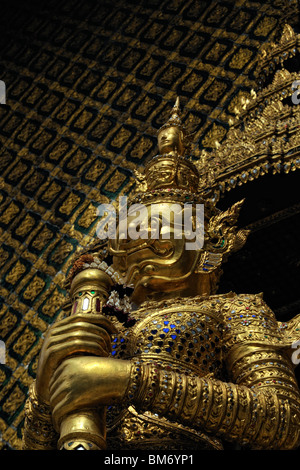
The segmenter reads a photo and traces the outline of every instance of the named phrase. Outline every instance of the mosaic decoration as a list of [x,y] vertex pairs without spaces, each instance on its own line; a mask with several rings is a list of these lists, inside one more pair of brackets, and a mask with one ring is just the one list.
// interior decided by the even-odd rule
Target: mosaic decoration
[[0,79],[5,82],[7,89],[6,105],[0,105],[0,276],[0,338],[6,346],[5,364],[0,364],[0,449],[20,449],[24,419],[24,406],[29,387],[35,376],[38,355],[46,328],[62,315],[65,292],[65,278],[70,268],[72,255],[94,239],[96,227],[96,209],[99,204],[130,193],[135,185],[134,169],[142,165],[155,148],[157,131],[169,115],[176,95],[180,95],[184,110],[183,122],[194,135],[194,155],[199,156],[203,148],[213,150],[225,137],[242,95],[249,93],[255,84],[256,61],[259,48],[276,37],[287,17],[294,17],[296,1],[226,1],[167,0],[99,2],[90,0],[64,1],[52,0],[44,6],[10,5],[2,13],[1,24],[5,25],[0,40]]

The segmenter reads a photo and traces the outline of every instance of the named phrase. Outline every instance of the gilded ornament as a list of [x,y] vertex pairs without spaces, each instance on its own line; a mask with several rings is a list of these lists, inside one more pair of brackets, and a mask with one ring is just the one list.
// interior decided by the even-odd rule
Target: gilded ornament
[[[169,239],[163,237],[133,240],[121,237],[87,247],[74,261],[65,286],[70,295],[61,306],[61,295],[56,289],[41,309],[42,314],[52,317],[60,307],[63,313],[46,333],[37,368],[37,378],[30,388],[25,412],[24,449],[63,449],[72,450],[117,449],[186,450],[223,449],[223,441],[231,441],[243,448],[260,449],[296,449],[300,442],[300,392],[294,375],[293,345],[299,338],[299,316],[286,323],[278,322],[261,295],[233,294],[220,295],[216,293],[223,264],[232,253],[244,246],[249,232],[236,227],[243,200],[221,212],[216,206],[220,194],[270,172],[288,172],[300,167],[299,144],[299,112],[290,99],[292,93],[291,84],[300,77],[298,71],[289,72],[287,58],[297,57],[300,37],[287,25],[280,41],[263,54],[259,87],[232,104],[228,109],[237,111],[229,129],[213,124],[201,142],[211,148],[202,151],[199,161],[195,161],[191,150],[193,137],[183,125],[178,98],[168,120],[158,131],[158,154],[146,162],[144,169],[133,170],[135,188],[128,199],[129,205],[144,204],[148,223],[153,203],[169,208],[174,203],[179,204],[183,217],[188,203],[205,205],[205,235],[202,249],[185,250],[185,238],[178,237],[179,229],[172,218]],[[122,126],[110,135],[111,121],[103,117],[89,132],[93,140],[100,143],[104,138],[121,153],[133,137],[129,128]],[[62,148],[55,146],[48,157],[54,162],[61,160],[69,171],[75,171],[84,155],[77,153],[65,159],[70,146],[61,141]],[[121,168],[113,168],[102,186],[102,190],[114,193],[122,189],[128,178]],[[157,80],[163,85],[173,85],[182,71],[174,62],[165,68]],[[241,70],[248,62],[253,51],[242,47],[230,58],[229,65]],[[20,281],[26,271],[26,266],[17,261],[4,279],[22,289]],[[79,196],[70,192],[60,203],[59,211],[68,217],[79,203]],[[35,301],[45,283],[36,277],[24,290],[25,299]],[[53,180],[40,199],[50,206],[63,189]],[[110,99],[117,86],[112,78],[100,86],[95,96],[105,101]],[[83,176],[96,184],[106,169],[106,163],[98,161]],[[55,117],[64,123],[74,116],[76,105],[71,101],[66,103]],[[163,33],[163,24],[154,20],[143,33],[146,38],[158,39]],[[49,230],[40,233],[31,244],[37,251],[45,249],[52,237]],[[147,57],[139,74],[155,73],[159,67],[159,58]],[[90,114],[81,110],[76,119],[76,131],[85,131],[90,124]],[[124,107],[133,103],[135,97],[132,89],[125,87],[116,102]],[[266,15],[253,34],[265,34],[273,28],[275,19]],[[205,98],[216,99],[224,92],[224,83],[214,81]],[[119,52],[117,45],[111,45],[101,57],[106,65],[115,60]],[[221,20],[227,7],[218,7],[205,18],[208,25]],[[135,111],[144,119],[152,110],[152,99],[145,99]],[[71,250],[67,242],[51,256],[53,261],[62,262]],[[9,223],[19,212],[11,203],[2,214],[2,223]],[[227,53],[225,45],[217,42],[206,58],[213,59]],[[25,355],[27,346],[18,337],[13,346],[16,354]],[[81,223],[85,229],[92,223],[92,207],[88,206]],[[65,79],[72,84],[79,78],[75,67],[69,67]],[[174,32],[162,39],[167,47],[176,42],[179,32]],[[21,177],[24,169],[21,162],[10,174],[12,180]],[[16,228],[19,235],[32,226],[27,218]],[[24,337],[31,345],[36,339],[35,333],[27,328]],[[195,86],[197,76],[190,75],[182,90]],[[128,67],[134,63],[135,54],[126,56],[122,65]],[[200,14],[194,2],[185,14]],[[14,406],[22,401],[20,390],[16,388]],[[62,73],[58,60],[51,70],[52,74]],[[142,140],[133,157],[143,157]],[[27,127],[21,139],[29,140],[31,128]],[[12,320],[9,316],[2,326],[6,332]],[[5,411],[14,411],[13,406],[5,403]],[[239,16],[238,28],[244,24],[244,16]],[[268,86],[264,86],[265,78],[270,78]],[[115,22],[122,21],[122,11]]]
[[[186,450],[223,449],[222,440],[228,440],[255,449],[294,449],[300,444],[300,395],[290,355],[292,343],[299,337],[299,316],[285,326],[279,323],[261,295],[216,294],[222,264],[231,253],[241,248],[246,241],[248,230],[237,230],[236,224],[243,200],[224,211],[218,210],[211,191],[207,191],[222,174],[222,152],[226,151],[226,141],[215,148],[215,161],[205,150],[196,166],[189,158],[191,138],[181,121],[179,99],[177,99],[170,118],[158,131],[158,154],[147,163],[143,173],[135,172],[137,179],[136,191],[129,199],[129,207],[138,202],[145,205],[147,222],[151,217],[151,204],[169,207],[175,202],[180,203],[183,215],[188,203],[204,203],[206,208],[204,245],[201,249],[185,250],[185,235],[172,218],[169,239],[163,237],[132,240],[119,234],[116,239],[89,248],[75,261],[68,278],[71,305],[69,315],[52,326],[48,332],[40,356],[36,381],[32,387],[27,404],[24,448],[55,448],[71,450],[116,449]],[[228,156],[238,163],[239,178],[244,182],[262,168],[256,162],[245,170],[242,165],[256,152],[257,139],[233,126],[227,138]],[[230,157],[230,151],[238,141],[239,156]],[[221,163],[221,168],[213,172],[214,161]],[[265,111],[263,119],[271,121],[272,115]],[[38,434],[44,425],[43,438]],[[279,106],[276,111],[281,114],[283,107]],[[226,169],[233,161],[226,160]]]

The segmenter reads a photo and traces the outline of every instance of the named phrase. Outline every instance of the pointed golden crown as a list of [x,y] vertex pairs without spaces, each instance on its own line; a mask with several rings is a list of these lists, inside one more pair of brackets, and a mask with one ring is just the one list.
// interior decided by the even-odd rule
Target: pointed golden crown
[[[139,201],[150,200],[160,197],[164,200],[169,199],[185,201],[198,199],[199,173],[196,166],[188,159],[187,155],[188,142],[190,142],[190,136],[182,122],[180,115],[180,109],[179,96],[176,101],[171,113],[169,120],[159,129],[158,134],[170,128],[177,128],[180,132],[177,136],[178,141],[178,145],[174,141],[174,150],[168,153],[160,154],[153,157],[146,165],[143,174],[137,171],[134,172],[137,179],[137,183],[135,192],[139,194]],[[135,203],[137,198],[135,195],[134,201]],[[179,153],[180,148],[184,149]]]
[[159,133],[164,129],[168,128],[169,127],[176,127],[180,129],[183,133],[187,134],[187,131],[185,127],[182,122],[180,115],[181,115],[180,104],[180,98],[177,96],[176,100],[171,112],[171,115],[167,122],[161,126],[157,133]]
[[[243,201],[239,201],[227,210],[223,212],[216,208],[214,199],[208,197],[211,191],[198,191],[202,188],[200,175],[196,165],[185,155],[185,150],[181,156],[176,149],[169,153],[155,156],[146,165],[143,174],[135,170],[135,175],[137,179],[136,192],[129,199],[129,205],[141,203],[146,204],[174,203],[178,202],[182,204],[205,204],[205,224],[206,228],[204,249],[199,252],[199,258],[195,273],[212,276],[211,287],[215,290],[221,264],[226,260],[229,254],[241,248],[247,239],[248,231],[243,229],[237,230],[235,226]],[[179,114],[179,97],[177,99],[170,118],[160,129],[159,132],[173,126],[182,131],[183,127]]]

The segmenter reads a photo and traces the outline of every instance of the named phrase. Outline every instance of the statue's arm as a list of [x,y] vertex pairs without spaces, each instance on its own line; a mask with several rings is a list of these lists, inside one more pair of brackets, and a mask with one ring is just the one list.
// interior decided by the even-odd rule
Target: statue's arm
[[207,377],[201,378],[166,370],[159,370],[153,366],[138,365],[136,369],[136,377],[138,393],[133,396],[137,406],[141,410],[147,409],[185,424],[189,424],[220,437],[261,449],[292,449],[300,446],[300,395],[291,358],[287,355],[283,344],[284,340],[273,313],[260,298],[249,301],[242,296],[237,296],[234,306],[224,316],[224,360],[230,378],[225,381]]
[[[264,449],[292,449],[298,447],[300,443],[300,412],[299,408],[300,400],[299,392],[292,372],[281,355],[271,350],[262,350],[255,348],[255,351],[248,350],[249,358],[241,357],[240,364],[235,366],[239,369],[240,376],[237,383],[223,381],[211,378],[200,378],[196,376],[190,376],[169,370],[160,370],[153,366],[137,365],[133,374],[135,377],[129,390],[128,400],[132,400],[137,408],[142,411],[149,410],[160,415],[203,430],[230,441],[234,441],[243,444],[250,444],[253,448]],[[272,365],[268,367],[265,363],[267,356]]]
[[49,394],[49,383],[54,372],[63,361],[75,354],[92,355],[105,357],[109,355],[111,348],[110,334],[117,331],[110,320],[101,314],[102,305],[107,299],[112,282],[110,276],[101,269],[92,268],[77,271],[72,281],[70,292],[71,310],[68,317],[52,325],[46,334],[39,357],[36,380],[31,384],[25,406],[25,417],[22,446],[24,450],[45,450],[56,449],[59,435],[54,429]]
[[192,374],[188,375],[151,363],[142,362],[137,359],[127,360],[90,356],[66,359],[57,369],[50,384],[51,404],[53,408],[53,417],[57,431],[64,416],[77,410],[105,405],[118,404],[125,406],[134,405],[138,411],[143,412],[148,410],[175,421],[198,428],[227,440],[231,440],[241,444],[249,444],[252,448],[265,449],[293,449],[300,445],[300,395],[294,374],[291,358],[286,355],[281,343],[282,338],[277,323],[270,312],[266,312],[263,316],[257,315],[257,309],[238,299],[239,308],[254,319],[250,329],[246,328],[239,315],[235,316],[236,323],[230,317],[224,318],[224,362],[230,375],[229,380],[221,380],[207,376],[202,378]]
[[271,347],[245,346],[244,350],[237,348],[233,349],[235,360],[233,381],[224,381],[208,377],[200,377],[162,368],[158,365],[132,360],[84,357],[79,360],[75,358],[67,359],[56,371],[50,389],[52,396],[53,414],[56,430],[65,415],[77,410],[103,405],[116,404],[125,406],[134,405],[139,412],[150,411],[174,421],[197,428],[227,440],[249,445],[255,449],[294,449],[300,445],[300,396],[292,369],[283,354]]

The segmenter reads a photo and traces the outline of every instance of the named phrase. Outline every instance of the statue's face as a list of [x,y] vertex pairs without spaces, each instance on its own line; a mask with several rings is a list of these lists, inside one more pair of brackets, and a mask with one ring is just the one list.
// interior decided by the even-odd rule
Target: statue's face
[[[195,269],[200,252],[192,249],[187,249],[187,241],[186,236],[189,230],[188,223],[183,227],[183,206],[179,204],[162,203],[143,206],[137,218],[137,211],[135,214],[128,211],[127,226],[127,237],[122,239],[126,234],[121,232],[123,228],[119,226],[118,240],[111,244],[119,255],[114,257],[114,266],[120,271],[126,274],[127,284],[133,284],[137,299],[140,291],[157,292],[167,292],[181,290],[185,287],[189,277]],[[135,237],[138,231],[139,238]]]
[[159,132],[158,139],[158,143],[159,153],[161,154],[173,152],[177,149],[178,153],[182,155],[184,151],[182,140],[182,132],[176,127],[168,127],[163,129]]

